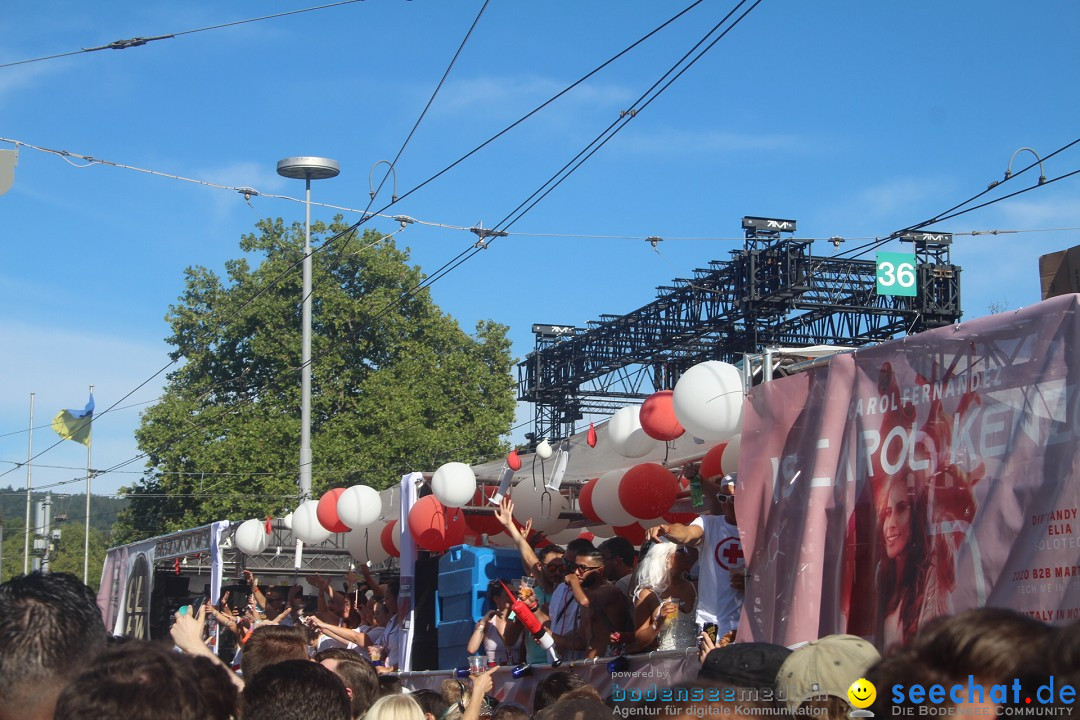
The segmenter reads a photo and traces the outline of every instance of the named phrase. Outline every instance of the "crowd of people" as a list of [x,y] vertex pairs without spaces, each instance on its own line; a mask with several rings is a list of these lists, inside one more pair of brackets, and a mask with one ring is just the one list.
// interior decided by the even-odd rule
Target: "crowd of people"
[[[735,636],[747,578],[740,549],[735,504],[737,480],[729,476],[700,480],[709,511],[688,524],[666,523],[651,528],[640,550],[620,537],[595,545],[582,537],[563,547],[535,542],[529,527],[514,524],[512,500],[504,500],[496,514],[519,549],[524,574],[514,589],[501,579],[486,588],[488,611],[476,624],[466,651],[488,656],[491,666],[447,677],[437,689],[410,688],[401,674],[397,581],[379,582],[366,566],[339,587],[316,574],[306,578],[318,598],[305,598],[301,586],[264,586],[246,572],[247,600],[236,608],[226,593],[217,604],[182,607],[175,615],[168,643],[109,636],[91,590],[71,575],[32,573],[0,584],[0,719],[124,719],[364,720],[572,720],[635,715],[698,717],[708,714],[779,716],[791,720],[807,715],[839,720],[857,711],[883,717],[935,714],[1067,714],[1080,678],[1080,631],[1077,626],[1054,627],[1010,610],[987,607],[928,620],[881,656],[873,644],[854,635],[831,635],[791,648],[764,642],[742,642]],[[698,649],[701,670],[648,687],[613,680],[604,696],[586,677],[578,660],[692,648]],[[540,674],[529,706],[507,702],[497,692],[493,674],[550,660],[540,635],[549,633],[562,666]],[[886,551],[911,543],[903,536],[908,508],[897,492],[883,523]],[[210,646],[220,632],[232,637],[238,650],[230,665]],[[524,604],[542,625],[539,631],[526,629],[517,614]],[[930,704],[948,711],[925,712]]]

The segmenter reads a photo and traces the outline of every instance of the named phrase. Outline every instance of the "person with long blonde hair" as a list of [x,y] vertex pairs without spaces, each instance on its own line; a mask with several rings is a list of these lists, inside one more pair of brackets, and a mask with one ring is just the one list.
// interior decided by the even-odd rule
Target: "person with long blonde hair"
[[686,577],[697,558],[697,549],[669,542],[658,542],[651,547],[637,569],[637,584],[633,593],[635,634],[632,648],[636,651],[682,649],[696,644],[697,631],[695,620],[697,592],[693,583]]

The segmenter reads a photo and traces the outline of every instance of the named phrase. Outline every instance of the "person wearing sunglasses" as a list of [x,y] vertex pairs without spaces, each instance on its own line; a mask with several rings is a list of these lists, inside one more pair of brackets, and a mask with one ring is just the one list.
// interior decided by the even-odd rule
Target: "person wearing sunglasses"
[[698,600],[695,620],[702,628],[715,625],[719,636],[737,628],[743,601],[746,578],[745,565],[736,517],[736,495],[737,479],[735,473],[718,478],[702,478],[702,484],[709,511],[688,525],[675,523],[657,525],[648,530],[647,539],[656,541],[665,539],[678,544],[700,547]]
[[580,609],[580,616],[574,628],[556,627],[562,634],[553,631],[556,644],[569,647],[583,647],[586,658],[603,657],[609,655],[609,645],[628,643],[633,634],[630,603],[620,589],[605,577],[605,562],[601,551],[590,545],[577,550],[574,560],[568,568],[572,571],[567,577],[567,584],[572,600]]

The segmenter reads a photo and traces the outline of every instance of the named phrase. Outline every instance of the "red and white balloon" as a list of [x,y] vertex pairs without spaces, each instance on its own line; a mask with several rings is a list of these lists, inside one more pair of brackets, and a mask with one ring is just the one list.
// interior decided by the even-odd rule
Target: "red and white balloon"
[[640,408],[636,406],[627,406],[616,411],[610,419],[607,425],[607,436],[613,450],[620,455],[630,458],[643,457],[656,447],[656,441],[647,434],[642,427],[639,417]]
[[592,492],[591,501],[593,509],[597,516],[606,524],[616,527],[628,525],[636,520],[621,504],[619,498],[619,486],[625,471],[620,469],[607,472],[600,477]]
[[627,470],[618,486],[618,499],[622,508],[636,519],[648,519],[655,518],[669,511],[678,494],[679,484],[672,472],[660,464],[654,463],[642,463]]
[[444,552],[453,546],[461,544],[464,540],[466,525],[463,512],[458,508],[446,508],[435,495],[428,495],[417,500],[409,512],[409,532],[419,548],[434,552]]
[[676,417],[674,409],[673,390],[663,390],[650,395],[641,406],[639,412],[639,421],[644,432],[650,437],[660,441],[672,441],[684,434],[685,430]]
[[342,522],[339,516],[337,507],[340,496],[345,492],[345,488],[336,488],[328,491],[319,499],[317,507],[317,516],[321,525],[332,533],[336,533],[345,532],[351,528]]

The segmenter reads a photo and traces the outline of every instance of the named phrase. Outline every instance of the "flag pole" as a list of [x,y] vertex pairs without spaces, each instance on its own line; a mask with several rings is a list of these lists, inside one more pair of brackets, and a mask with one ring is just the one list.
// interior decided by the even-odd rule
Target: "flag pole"
[[[83,579],[84,584],[88,584],[89,562],[90,515],[91,509],[91,485],[93,476],[92,465],[92,415],[91,422],[88,429],[87,446],[87,466],[86,489],[85,515],[84,526],[84,556]],[[92,398],[94,386],[89,386],[90,395]]]
[[34,413],[35,393],[30,393],[30,411],[29,434],[26,487],[26,511],[24,545],[24,561],[23,574],[29,574],[30,538],[32,495],[32,481],[33,433]]

